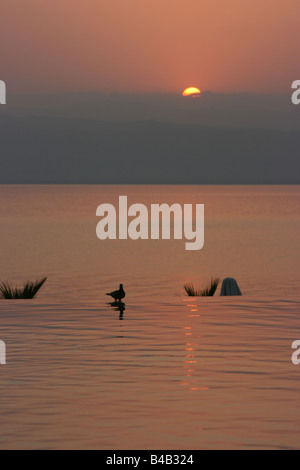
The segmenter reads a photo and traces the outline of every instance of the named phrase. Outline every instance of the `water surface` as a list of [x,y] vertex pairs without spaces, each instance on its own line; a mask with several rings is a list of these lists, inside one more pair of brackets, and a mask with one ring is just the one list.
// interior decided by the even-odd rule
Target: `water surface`
[[[7,344],[7,365],[0,368],[1,417],[0,448],[194,449],[235,448],[298,448],[300,439],[299,368],[291,363],[291,342],[300,338],[299,305],[299,187],[94,187],[78,186],[44,187],[0,186],[0,256],[0,279],[18,282],[47,274],[48,281],[35,301],[0,301],[0,338]],[[198,252],[185,252],[184,241],[116,241],[100,242],[96,237],[96,207],[103,202],[117,203],[118,195],[128,195],[129,201],[149,204],[159,202],[204,203],[206,209],[205,248]],[[211,298],[186,298],[183,291],[183,284],[190,281],[204,288],[212,275],[223,277],[230,275],[237,279],[244,295],[238,298]],[[120,284],[124,283],[127,293],[125,310],[120,312],[108,305],[104,293]]]

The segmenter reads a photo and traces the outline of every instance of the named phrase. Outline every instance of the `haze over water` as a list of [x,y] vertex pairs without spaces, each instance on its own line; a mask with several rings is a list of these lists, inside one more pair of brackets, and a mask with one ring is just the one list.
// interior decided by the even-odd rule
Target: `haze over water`
[[[291,363],[291,343],[300,337],[299,318],[299,232],[300,226],[299,187],[128,186],[0,186],[0,252],[1,258],[0,279],[18,283],[44,275],[49,278],[35,301],[0,301],[0,338],[7,344],[7,366],[1,368],[1,416],[0,447],[7,448],[195,449],[202,448],[298,448],[300,435],[299,368]],[[198,252],[185,252],[185,241],[99,241],[96,237],[96,207],[105,202],[117,205],[119,195],[128,195],[128,203],[182,203],[205,204],[205,248]],[[183,289],[184,282],[192,282],[199,287],[206,287],[212,276],[236,278],[243,293],[242,298],[219,298],[219,290],[214,298],[186,298]],[[127,292],[125,312],[113,311],[104,294],[118,287],[122,281]]]

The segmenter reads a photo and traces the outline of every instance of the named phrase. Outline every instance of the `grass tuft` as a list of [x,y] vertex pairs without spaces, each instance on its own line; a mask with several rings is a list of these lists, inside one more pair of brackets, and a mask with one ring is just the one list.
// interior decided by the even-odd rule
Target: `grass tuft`
[[189,283],[184,285],[184,288],[188,296],[192,297],[201,296],[201,291],[196,289],[192,283]]
[[214,296],[220,282],[220,278],[212,278],[211,281],[210,286],[202,290],[200,289],[197,290],[192,283],[185,284],[184,287],[185,291],[188,296],[195,297]]
[[28,281],[28,282],[24,284],[23,288],[19,288],[13,287],[10,283],[6,282],[0,283],[0,298],[5,299],[33,299],[37,294],[48,278],[46,276],[45,278],[39,279],[33,282]]

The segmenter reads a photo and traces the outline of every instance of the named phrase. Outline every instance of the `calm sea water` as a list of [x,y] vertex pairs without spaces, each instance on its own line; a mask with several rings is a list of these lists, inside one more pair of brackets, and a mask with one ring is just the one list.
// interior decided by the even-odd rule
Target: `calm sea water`
[[[219,448],[298,448],[300,440],[299,367],[291,363],[291,343],[300,337],[299,304],[299,265],[300,187],[244,187],[34,186],[0,186],[0,279],[18,283],[47,274],[48,280],[35,301],[0,301],[0,338],[7,344],[7,366],[0,366],[1,419],[0,448],[188,449]],[[198,252],[185,252],[184,241],[99,241],[96,237],[96,207],[105,201],[117,205],[118,195],[127,195],[130,203],[205,203],[205,248]],[[182,288],[186,281],[205,288],[212,276],[236,278],[244,295],[240,298],[219,298],[219,290],[214,298],[187,298]],[[118,311],[109,305],[105,292],[115,289],[122,281],[127,293],[125,311]]]

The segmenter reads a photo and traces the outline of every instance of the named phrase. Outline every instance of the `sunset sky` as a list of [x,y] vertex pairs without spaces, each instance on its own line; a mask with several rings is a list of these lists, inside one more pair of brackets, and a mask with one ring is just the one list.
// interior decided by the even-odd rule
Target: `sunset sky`
[[0,48],[1,70],[1,79],[6,81],[11,93],[41,93],[75,91],[125,92],[148,93],[177,93],[189,86],[197,86],[204,90],[219,92],[289,92],[291,82],[299,77],[298,61],[300,0],[111,0],[53,0],[49,1],[31,0],[24,2],[17,0],[0,0],[1,18]]

